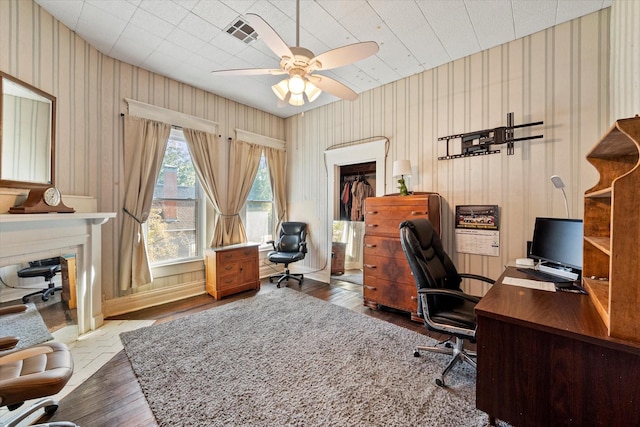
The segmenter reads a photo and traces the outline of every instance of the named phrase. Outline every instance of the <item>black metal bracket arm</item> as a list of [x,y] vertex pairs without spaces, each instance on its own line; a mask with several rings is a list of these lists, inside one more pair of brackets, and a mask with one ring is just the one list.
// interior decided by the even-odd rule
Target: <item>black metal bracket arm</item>
[[[514,138],[514,130],[543,124],[543,121],[514,125],[513,120],[514,113],[512,112],[507,114],[507,125],[502,127],[446,136],[438,138],[438,141],[446,140],[446,155],[438,157],[438,160],[446,160],[465,157],[493,154],[501,153],[499,149],[492,150],[490,146],[507,144],[507,155],[514,155],[514,142],[538,139],[543,137],[543,135],[536,135]],[[450,154],[450,147],[449,142],[454,139],[461,139],[461,154]]]

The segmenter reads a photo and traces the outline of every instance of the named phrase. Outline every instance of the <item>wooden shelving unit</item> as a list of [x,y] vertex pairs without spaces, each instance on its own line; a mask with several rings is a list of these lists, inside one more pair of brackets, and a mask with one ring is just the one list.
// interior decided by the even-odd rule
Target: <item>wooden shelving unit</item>
[[640,117],[617,120],[585,158],[598,170],[600,177],[598,184],[585,192],[584,204],[584,229],[583,282],[608,329],[610,336],[640,342]]

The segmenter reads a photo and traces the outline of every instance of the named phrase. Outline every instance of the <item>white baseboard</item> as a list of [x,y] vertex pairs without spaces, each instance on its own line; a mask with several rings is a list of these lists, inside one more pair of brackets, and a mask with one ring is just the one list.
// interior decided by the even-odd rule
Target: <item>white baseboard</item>
[[103,314],[105,318],[135,311],[203,294],[205,293],[205,280],[196,281],[149,291],[139,293],[104,301],[102,306],[103,310]]

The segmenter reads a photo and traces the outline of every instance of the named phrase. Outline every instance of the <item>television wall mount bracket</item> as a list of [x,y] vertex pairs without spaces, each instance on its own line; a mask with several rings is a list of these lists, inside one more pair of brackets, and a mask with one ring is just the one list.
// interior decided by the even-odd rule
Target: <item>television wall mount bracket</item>
[[[543,121],[514,125],[514,113],[512,112],[507,114],[507,125],[502,127],[446,136],[438,138],[438,141],[446,141],[446,155],[438,157],[438,160],[447,160],[466,157],[494,154],[500,153],[500,149],[490,149],[494,145],[507,145],[507,155],[514,155],[514,142],[543,138],[543,135],[536,135],[514,138],[514,130],[543,124]],[[450,154],[450,141],[456,139],[461,139],[461,154]]]

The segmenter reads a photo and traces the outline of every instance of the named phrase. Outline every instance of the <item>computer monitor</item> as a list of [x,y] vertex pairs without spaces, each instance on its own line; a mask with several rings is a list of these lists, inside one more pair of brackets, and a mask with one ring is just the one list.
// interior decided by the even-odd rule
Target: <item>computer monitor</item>
[[532,258],[541,260],[546,266],[552,268],[543,270],[552,273],[557,273],[562,276],[564,271],[580,272],[582,268],[583,242],[583,221],[579,219],[547,218],[536,217],[530,255]]

